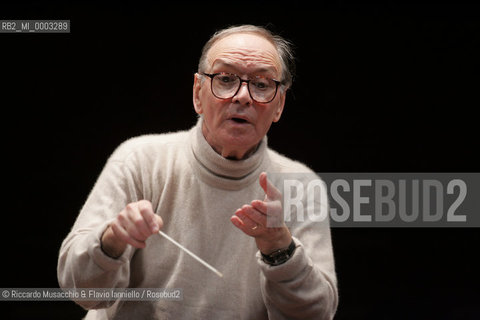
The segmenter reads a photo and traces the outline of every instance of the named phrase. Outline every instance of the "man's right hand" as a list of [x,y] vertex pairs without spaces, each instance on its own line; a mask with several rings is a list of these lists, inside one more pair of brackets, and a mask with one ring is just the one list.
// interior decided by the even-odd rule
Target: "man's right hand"
[[103,251],[111,257],[116,258],[122,255],[126,248],[127,244],[137,248],[145,248],[146,244],[145,242],[147,238],[156,233],[162,228],[163,224],[162,218],[153,212],[152,205],[149,201],[145,200],[140,201],[131,203],[127,205],[125,209],[121,211],[113,222],[109,226],[104,233],[101,240]]

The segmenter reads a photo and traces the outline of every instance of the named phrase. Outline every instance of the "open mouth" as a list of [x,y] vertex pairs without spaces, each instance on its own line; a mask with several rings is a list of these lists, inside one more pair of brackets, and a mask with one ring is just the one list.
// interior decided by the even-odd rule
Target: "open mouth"
[[244,119],[238,118],[232,117],[234,118],[229,119],[237,123],[247,123],[248,121]]

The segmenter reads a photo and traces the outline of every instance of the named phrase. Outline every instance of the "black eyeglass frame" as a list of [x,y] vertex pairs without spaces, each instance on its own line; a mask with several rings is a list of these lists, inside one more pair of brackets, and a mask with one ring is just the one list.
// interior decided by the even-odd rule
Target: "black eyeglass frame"
[[[251,95],[249,84],[253,79],[249,79],[245,80],[236,74],[225,72],[220,72],[211,74],[203,72],[201,74],[205,75],[211,79],[211,91],[212,93],[216,98],[224,100],[233,98],[239,91],[241,87],[243,82],[247,83],[247,89],[251,99],[256,102],[259,103],[264,104],[269,103],[275,99],[278,89],[279,85],[283,83],[282,82],[277,80],[265,77],[263,77],[272,80],[276,84],[274,96],[273,94],[273,98],[266,102],[261,102],[253,98],[252,93]],[[223,98],[219,97],[214,93],[213,88],[213,78],[220,74],[224,74],[233,75],[237,77],[240,81],[238,88],[232,96],[228,98]]]

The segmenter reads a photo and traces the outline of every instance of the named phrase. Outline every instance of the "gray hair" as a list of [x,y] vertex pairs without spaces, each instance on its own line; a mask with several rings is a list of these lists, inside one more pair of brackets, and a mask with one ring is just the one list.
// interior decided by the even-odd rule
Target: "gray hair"
[[219,40],[233,34],[244,33],[253,33],[261,36],[272,43],[276,49],[281,62],[282,70],[282,77],[281,82],[288,88],[292,84],[295,71],[295,59],[293,54],[293,50],[291,42],[263,27],[252,25],[241,25],[229,27],[218,31],[207,41],[203,48],[198,67],[198,73],[206,72],[208,68],[207,55],[211,47]]

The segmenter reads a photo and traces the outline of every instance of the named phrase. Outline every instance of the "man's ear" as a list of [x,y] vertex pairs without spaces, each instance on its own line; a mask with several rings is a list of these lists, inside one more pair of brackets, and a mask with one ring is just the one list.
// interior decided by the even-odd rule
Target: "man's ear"
[[281,88],[279,94],[280,94],[277,108],[274,113],[273,122],[278,122],[280,119],[284,108],[286,96],[288,88]]
[[201,103],[201,88],[203,80],[201,76],[197,73],[194,74],[193,96],[193,100],[194,108],[197,114],[201,114],[203,113],[203,109]]

